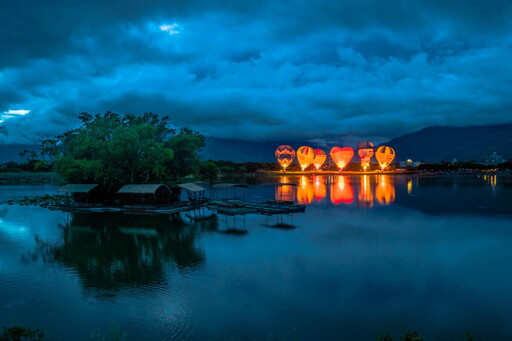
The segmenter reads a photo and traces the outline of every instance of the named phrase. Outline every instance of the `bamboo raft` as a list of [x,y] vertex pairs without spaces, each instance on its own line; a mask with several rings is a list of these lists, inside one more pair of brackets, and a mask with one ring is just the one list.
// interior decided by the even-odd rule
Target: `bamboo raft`
[[300,212],[305,212],[305,205],[296,204],[285,201],[276,201],[258,202],[244,201],[237,199],[225,199],[223,200],[210,200],[207,204],[208,208],[223,214],[235,215],[255,213],[270,215],[275,214],[286,214]]

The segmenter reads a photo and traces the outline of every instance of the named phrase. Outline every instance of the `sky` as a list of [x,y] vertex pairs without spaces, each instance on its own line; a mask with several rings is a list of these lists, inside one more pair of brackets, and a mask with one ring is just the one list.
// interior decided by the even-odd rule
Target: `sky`
[[262,141],[312,140],[319,144],[359,139],[380,142],[433,125],[463,126],[512,123],[512,2],[508,0],[430,0],[426,1],[330,0],[303,1],[181,0],[86,0],[1,0],[0,9],[0,143],[27,143],[38,138],[57,135],[79,125],[78,116],[81,112],[100,113],[111,111],[122,114],[152,112],[171,117],[173,125],[194,129],[207,136]]

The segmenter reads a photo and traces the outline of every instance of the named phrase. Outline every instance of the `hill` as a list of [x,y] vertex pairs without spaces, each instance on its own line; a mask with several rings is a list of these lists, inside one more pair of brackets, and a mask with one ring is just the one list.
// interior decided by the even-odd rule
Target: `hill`
[[420,161],[431,162],[451,161],[456,158],[459,161],[484,161],[494,152],[503,156],[505,160],[512,159],[512,124],[503,124],[501,125],[461,127],[437,126],[429,127],[390,140],[385,144],[392,147],[396,150],[397,154],[396,160],[404,160],[409,158]]

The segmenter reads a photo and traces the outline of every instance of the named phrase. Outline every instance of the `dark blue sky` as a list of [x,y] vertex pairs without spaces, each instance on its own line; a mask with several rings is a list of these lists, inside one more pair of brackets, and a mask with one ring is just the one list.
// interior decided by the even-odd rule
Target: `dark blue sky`
[[339,141],[363,138],[378,142],[431,125],[480,125],[512,122],[512,2],[508,0],[348,1],[319,0],[315,1],[168,0],[164,1],[46,0],[1,0],[0,6],[0,126],[7,134],[0,134],[0,143],[27,142],[28,138],[57,134],[78,124],[76,117],[80,112],[101,113],[110,110],[118,113],[151,111],[171,116],[176,126],[186,126],[215,137],[287,141],[301,139]]

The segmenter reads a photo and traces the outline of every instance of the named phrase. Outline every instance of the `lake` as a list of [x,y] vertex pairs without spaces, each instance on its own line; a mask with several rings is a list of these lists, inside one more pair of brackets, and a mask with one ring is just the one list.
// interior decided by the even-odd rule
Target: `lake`
[[[512,339],[512,270],[512,178],[495,176],[431,177],[372,175],[366,176],[283,176],[253,181],[245,190],[238,188],[234,194],[256,202],[271,199],[296,200],[307,205],[305,213],[271,216],[253,214],[236,216],[214,215],[206,209],[170,216],[144,216],[98,213],[68,213],[36,207],[0,205],[0,328],[19,325],[43,330],[50,340],[92,340],[124,337],[128,340],[373,340],[388,333],[397,339],[408,331],[416,331],[429,340],[462,340],[469,333],[483,340]],[[0,186],[0,201],[56,191],[54,186]],[[292,182],[298,186],[268,187],[258,183],[268,181]],[[234,195],[230,189],[209,194],[218,197]]]

